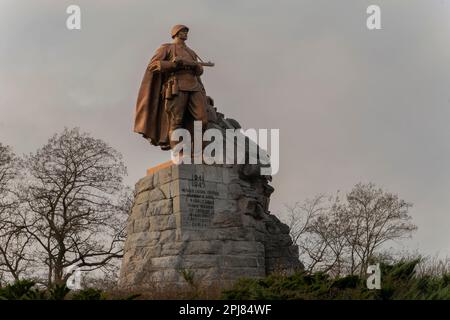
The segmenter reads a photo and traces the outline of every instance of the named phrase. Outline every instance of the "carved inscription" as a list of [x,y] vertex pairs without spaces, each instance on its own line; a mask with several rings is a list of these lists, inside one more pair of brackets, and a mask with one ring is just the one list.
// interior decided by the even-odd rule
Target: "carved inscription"
[[187,187],[183,187],[181,192],[185,193],[187,208],[181,208],[185,213],[184,218],[182,223],[184,227],[195,229],[201,229],[208,228],[211,224],[214,213],[214,200],[218,193],[216,190],[208,190],[205,183],[204,174],[192,174],[191,178]]

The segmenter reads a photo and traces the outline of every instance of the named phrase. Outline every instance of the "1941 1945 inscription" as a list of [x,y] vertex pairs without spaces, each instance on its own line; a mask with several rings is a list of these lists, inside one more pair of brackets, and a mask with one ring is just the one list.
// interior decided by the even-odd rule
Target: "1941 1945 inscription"
[[204,174],[193,174],[189,184],[188,188],[182,188],[182,192],[187,196],[187,214],[182,219],[182,227],[192,229],[201,229],[208,228],[211,224],[214,214],[214,199],[220,194],[215,190],[208,189],[206,186]]

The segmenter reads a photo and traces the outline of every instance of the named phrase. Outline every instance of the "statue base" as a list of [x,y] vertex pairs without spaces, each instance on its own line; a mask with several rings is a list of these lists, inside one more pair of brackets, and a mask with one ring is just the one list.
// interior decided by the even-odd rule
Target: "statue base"
[[241,277],[263,277],[276,270],[292,271],[303,267],[298,258],[298,249],[289,235],[289,228],[268,211],[269,197],[273,190],[265,179],[255,178],[250,179],[242,175],[242,165],[176,165],[169,161],[147,171],[147,175],[136,184],[134,205],[129,220],[119,283],[122,289],[136,289],[145,287],[184,286],[191,282],[205,286],[215,285],[226,286]]

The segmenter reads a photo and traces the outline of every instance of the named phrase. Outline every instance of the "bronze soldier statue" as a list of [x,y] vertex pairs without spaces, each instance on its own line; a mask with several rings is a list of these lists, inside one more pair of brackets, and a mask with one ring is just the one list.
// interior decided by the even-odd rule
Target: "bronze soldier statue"
[[[156,52],[149,63],[140,87],[136,106],[134,131],[141,134],[155,146],[159,146],[164,150],[169,150],[179,143],[178,141],[170,141],[170,136],[173,131],[179,128],[185,128],[192,132],[194,119],[202,122],[203,130],[212,128],[220,130],[226,141],[226,131],[230,129],[237,130],[242,126],[234,119],[228,118],[215,107],[213,99],[207,96],[200,77],[203,73],[203,66],[215,66],[210,62],[203,62],[194,51],[185,44],[189,28],[183,25],[176,25],[171,29],[172,43],[163,44]],[[242,176],[251,179],[261,179],[264,190],[264,212],[268,207],[268,198],[274,189],[267,183],[271,180],[271,176],[261,176],[260,171],[261,164],[235,164],[240,166],[239,172]],[[250,157],[249,152],[249,147],[253,142],[245,136],[245,149],[246,159]],[[258,151],[259,156],[262,151]]]
[[203,66],[213,66],[213,63],[202,61],[195,52],[186,45],[189,28],[184,25],[175,25],[171,31],[173,42],[165,44],[157,49],[148,66],[141,84],[136,107],[134,131],[141,134],[153,144],[167,150],[174,147],[179,141],[170,141],[171,133],[177,129],[191,126],[185,122],[187,118],[191,123],[195,120],[201,121],[204,130],[208,122],[207,109],[207,98],[205,90],[200,78],[203,73]]

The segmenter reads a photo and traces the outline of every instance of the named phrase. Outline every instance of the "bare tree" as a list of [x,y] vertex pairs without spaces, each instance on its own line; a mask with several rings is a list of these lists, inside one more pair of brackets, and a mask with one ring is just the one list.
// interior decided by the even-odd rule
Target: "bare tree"
[[363,274],[366,270],[370,259],[378,253],[384,243],[409,236],[417,227],[410,222],[411,218],[408,213],[411,204],[399,199],[396,195],[377,189],[373,184],[357,184],[349,194],[343,199],[339,195],[339,191],[335,197],[325,198],[322,194],[311,200],[307,200],[303,205],[297,204],[293,207],[288,207],[287,221],[291,228],[291,237],[299,244],[300,254],[308,271],[323,271],[335,276],[347,274]]
[[408,215],[408,211],[412,204],[400,199],[397,195],[384,191],[370,182],[369,184],[357,184],[347,196],[347,217],[351,222],[349,230],[346,234],[346,239],[351,249],[352,256],[357,256],[360,264],[358,269],[353,264],[351,272],[354,273],[359,269],[360,276],[366,272],[369,260],[374,254],[377,249],[387,241],[396,240],[408,237],[418,228],[411,223],[411,216]]
[[30,252],[31,239],[21,228],[17,227],[16,220],[16,215],[18,204],[14,183],[19,175],[18,166],[19,168],[19,159],[15,156],[10,147],[4,146],[0,143],[0,272],[2,281],[17,280],[29,270],[33,261]]
[[345,264],[345,259],[346,245],[344,235],[347,231],[348,226],[343,215],[343,208],[341,204],[338,195],[334,197],[326,197],[323,195],[319,195],[310,200],[306,200],[303,204],[297,203],[292,207],[287,207],[287,222],[290,227],[292,239],[299,245],[299,250],[307,271],[321,271],[331,273],[335,275],[341,274]]
[[24,230],[36,244],[35,256],[45,268],[42,271],[45,276],[43,283],[48,286],[66,282],[71,273],[64,270],[69,267],[76,266],[85,270],[93,270],[107,266],[113,259],[122,257],[125,224],[127,216],[124,212],[125,205],[121,196],[124,191],[123,180],[126,170],[119,153],[104,142],[76,129],[66,129],[61,134],[52,136],[48,143],[35,153],[25,157],[24,168],[28,175],[21,188],[21,198],[22,206],[18,213],[20,221],[15,225]]
[[312,199],[307,199],[303,204],[298,202],[295,203],[294,206],[286,206],[287,212],[287,223],[290,229],[290,234],[292,239],[295,244],[298,240],[307,230],[310,225],[312,220],[316,218],[325,208],[321,206],[325,197],[326,196],[322,195],[318,195]]

